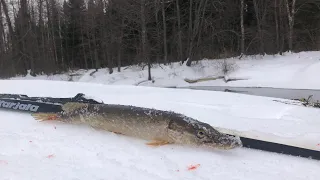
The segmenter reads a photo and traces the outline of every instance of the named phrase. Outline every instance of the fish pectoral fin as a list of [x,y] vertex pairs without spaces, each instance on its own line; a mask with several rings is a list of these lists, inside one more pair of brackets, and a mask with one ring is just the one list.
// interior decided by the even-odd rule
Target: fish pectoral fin
[[170,142],[163,140],[153,140],[147,143],[146,144],[150,146],[161,146],[169,144],[172,144]]
[[58,114],[54,113],[34,113],[32,114],[31,114],[34,119],[38,121],[44,121],[55,120],[59,120]]

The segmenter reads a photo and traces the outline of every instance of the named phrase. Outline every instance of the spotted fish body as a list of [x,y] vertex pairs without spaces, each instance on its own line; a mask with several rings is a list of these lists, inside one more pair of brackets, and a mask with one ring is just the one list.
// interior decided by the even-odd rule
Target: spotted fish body
[[[66,103],[63,107],[63,112],[55,114],[56,119],[71,124],[87,124],[94,128],[108,131],[149,141],[152,141],[159,145],[170,144],[181,144],[201,146],[208,146],[221,149],[231,149],[243,146],[239,138],[227,135],[220,132],[215,129],[208,124],[199,121],[181,114],[176,113],[169,111],[164,111],[153,109],[124,105],[102,104],[74,103]],[[46,120],[48,116],[38,115],[39,120]],[[34,114],[35,118],[38,114]]]

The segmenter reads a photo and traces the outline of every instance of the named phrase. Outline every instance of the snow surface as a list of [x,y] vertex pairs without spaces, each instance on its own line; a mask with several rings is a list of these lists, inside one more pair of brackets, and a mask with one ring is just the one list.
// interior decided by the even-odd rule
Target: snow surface
[[117,68],[114,68],[114,74],[109,74],[107,69],[99,69],[99,72],[92,73],[96,70],[80,70],[64,74],[49,76],[42,75],[34,77],[29,75],[25,77],[15,77],[10,79],[35,79],[50,80],[69,81],[86,82],[113,85],[131,85],[164,87],[173,86],[183,87],[188,86],[226,86],[249,87],[266,87],[283,88],[306,89],[320,89],[320,83],[316,80],[320,75],[320,51],[307,51],[309,52],[291,53],[285,53],[281,55],[249,56],[243,56],[240,61],[238,57],[225,59],[231,70],[226,76],[228,78],[238,78],[247,80],[233,81],[226,83],[221,79],[190,84],[184,81],[185,78],[192,79],[223,76],[222,69],[224,59],[212,60],[207,59],[196,62],[190,67],[180,63],[173,63],[167,66],[163,65],[155,65],[152,69],[152,77],[155,81],[154,83],[146,82],[148,75],[147,68],[143,69],[137,66],[123,67],[121,72],[117,72]]
[[[230,180],[286,180],[319,180],[320,161],[313,160],[243,148],[228,151],[216,150],[209,151],[204,149],[170,145],[154,148],[146,146],[144,141],[93,129],[86,126],[70,125],[53,121],[49,122],[37,122],[27,113],[12,112],[0,109],[0,179],[7,180],[36,179],[91,180],[122,180],[126,179],[139,180],[176,180],[180,179],[205,180],[219,179]],[[175,111],[208,123],[214,126],[245,131],[255,130],[280,136],[286,138],[294,138],[306,142],[318,149],[320,134],[319,129],[320,123],[319,119],[320,109],[289,105],[273,101],[276,98],[271,98],[221,92],[180,89],[173,89],[124,85],[106,85],[90,83],[36,80],[32,81],[24,80],[0,80],[0,93],[14,93],[32,96],[72,97],[79,93],[83,93],[88,96],[107,103],[111,103],[131,105]],[[187,169],[191,165],[200,165],[192,170]]]

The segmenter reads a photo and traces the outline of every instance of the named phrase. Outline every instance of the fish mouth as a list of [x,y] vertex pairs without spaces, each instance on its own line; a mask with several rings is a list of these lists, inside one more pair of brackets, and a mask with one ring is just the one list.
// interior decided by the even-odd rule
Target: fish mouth
[[208,146],[219,149],[227,150],[232,149],[243,147],[243,144],[240,138],[240,137],[225,135],[227,136],[224,136],[215,140],[205,141],[203,145]]

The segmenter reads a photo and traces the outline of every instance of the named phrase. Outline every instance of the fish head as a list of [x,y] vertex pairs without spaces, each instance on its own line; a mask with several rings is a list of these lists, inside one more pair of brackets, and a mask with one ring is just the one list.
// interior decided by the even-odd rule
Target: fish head
[[238,147],[242,147],[242,143],[239,137],[226,134],[220,132],[208,124],[197,121],[189,122],[182,120],[178,120],[176,121],[174,120],[169,123],[168,130],[169,137],[175,142],[181,144],[187,144],[192,145],[209,147],[214,148],[227,150],[228,149],[233,149]]

